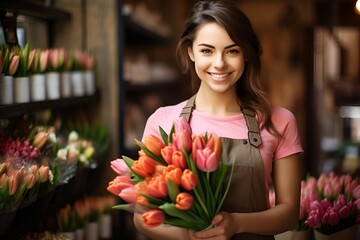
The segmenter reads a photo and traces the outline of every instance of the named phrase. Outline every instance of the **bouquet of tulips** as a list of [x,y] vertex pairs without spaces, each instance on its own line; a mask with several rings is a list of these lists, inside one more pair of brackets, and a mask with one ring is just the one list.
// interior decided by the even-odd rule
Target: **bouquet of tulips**
[[219,137],[213,134],[193,135],[189,124],[183,117],[175,121],[169,135],[159,126],[161,138],[154,135],[146,136],[142,142],[135,141],[140,148],[139,158],[135,160],[125,156],[121,159],[113,160],[110,165],[117,175],[115,179],[109,183],[107,190],[123,200],[127,203],[114,206],[115,209],[132,210],[141,212],[143,221],[146,226],[153,227],[164,224],[195,230],[202,230],[210,226],[213,218],[220,210],[229,189],[233,170],[231,169],[229,182],[224,183],[227,166],[221,159],[221,143]]

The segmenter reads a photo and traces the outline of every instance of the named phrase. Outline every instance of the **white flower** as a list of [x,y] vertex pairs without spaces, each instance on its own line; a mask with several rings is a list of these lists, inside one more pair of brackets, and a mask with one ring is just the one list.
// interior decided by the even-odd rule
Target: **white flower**
[[76,131],[71,131],[68,137],[68,141],[71,142],[77,141],[79,139],[79,135],[78,134]]
[[67,149],[61,148],[63,149],[59,149],[57,153],[57,157],[60,159],[65,161],[67,159],[67,155],[68,153]]

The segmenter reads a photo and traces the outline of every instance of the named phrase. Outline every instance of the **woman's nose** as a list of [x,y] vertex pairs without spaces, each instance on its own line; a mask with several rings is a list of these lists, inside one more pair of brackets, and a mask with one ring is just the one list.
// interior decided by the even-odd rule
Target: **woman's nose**
[[224,68],[226,66],[226,62],[224,58],[223,54],[216,54],[214,58],[213,65],[213,67],[218,68]]

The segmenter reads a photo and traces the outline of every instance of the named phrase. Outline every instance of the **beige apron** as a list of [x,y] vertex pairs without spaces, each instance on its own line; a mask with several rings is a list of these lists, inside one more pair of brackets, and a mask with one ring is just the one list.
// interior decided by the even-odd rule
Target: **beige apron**
[[[233,176],[230,189],[222,210],[229,212],[255,212],[267,210],[267,203],[265,191],[265,173],[262,160],[258,146],[261,144],[261,139],[258,125],[256,120],[254,111],[242,108],[241,110],[245,118],[248,130],[248,139],[239,139],[221,138],[222,146],[222,155],[223,161],[231,166],[233,158],[235,161]],[[274,236],[268,236],[244,233],[237,234],[232,237],[233,240],[273,240]],[[180,116],[185,117],[189,122],[195,105],[195,95],[189,99]],[[228,178],[231,170],[230,166],[227,175]],[[225,178],[225,183],[227,182]]]

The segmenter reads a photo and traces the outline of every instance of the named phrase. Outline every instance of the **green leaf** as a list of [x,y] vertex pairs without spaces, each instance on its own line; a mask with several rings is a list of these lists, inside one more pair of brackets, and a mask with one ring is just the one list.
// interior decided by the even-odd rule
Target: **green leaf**
[[173,203],[176,203],[176,198],[179,192],[180,192],[178,186],[171,181],[172,180],[167,180],[166,184],[167,184],[168,193],[170,198]]
[[166,166],[168,165],[161,157],[156,155],[147,148],[141,141],[135,140],[138,146],[144,151],[146,155],[159,163]]
[[161,205],[167,202],[166,200],[158,198],[156,198],[152,196],[145,194],[140,194],[145,197],[149,202],[150,203],[158,205]]
[[168,145],[169,139],[169,138],[167,134],[163,129],[163,127],[162,129],[159,125],[159,129],[163,142],[164,140],[165,145]]
[[227,185],[226,189],[220,202],[216,211],[216,215],[219,212],[226,197],[230,187],[233,174],[235,162],[235,156],[232,163],[232,166],[230,175]]

